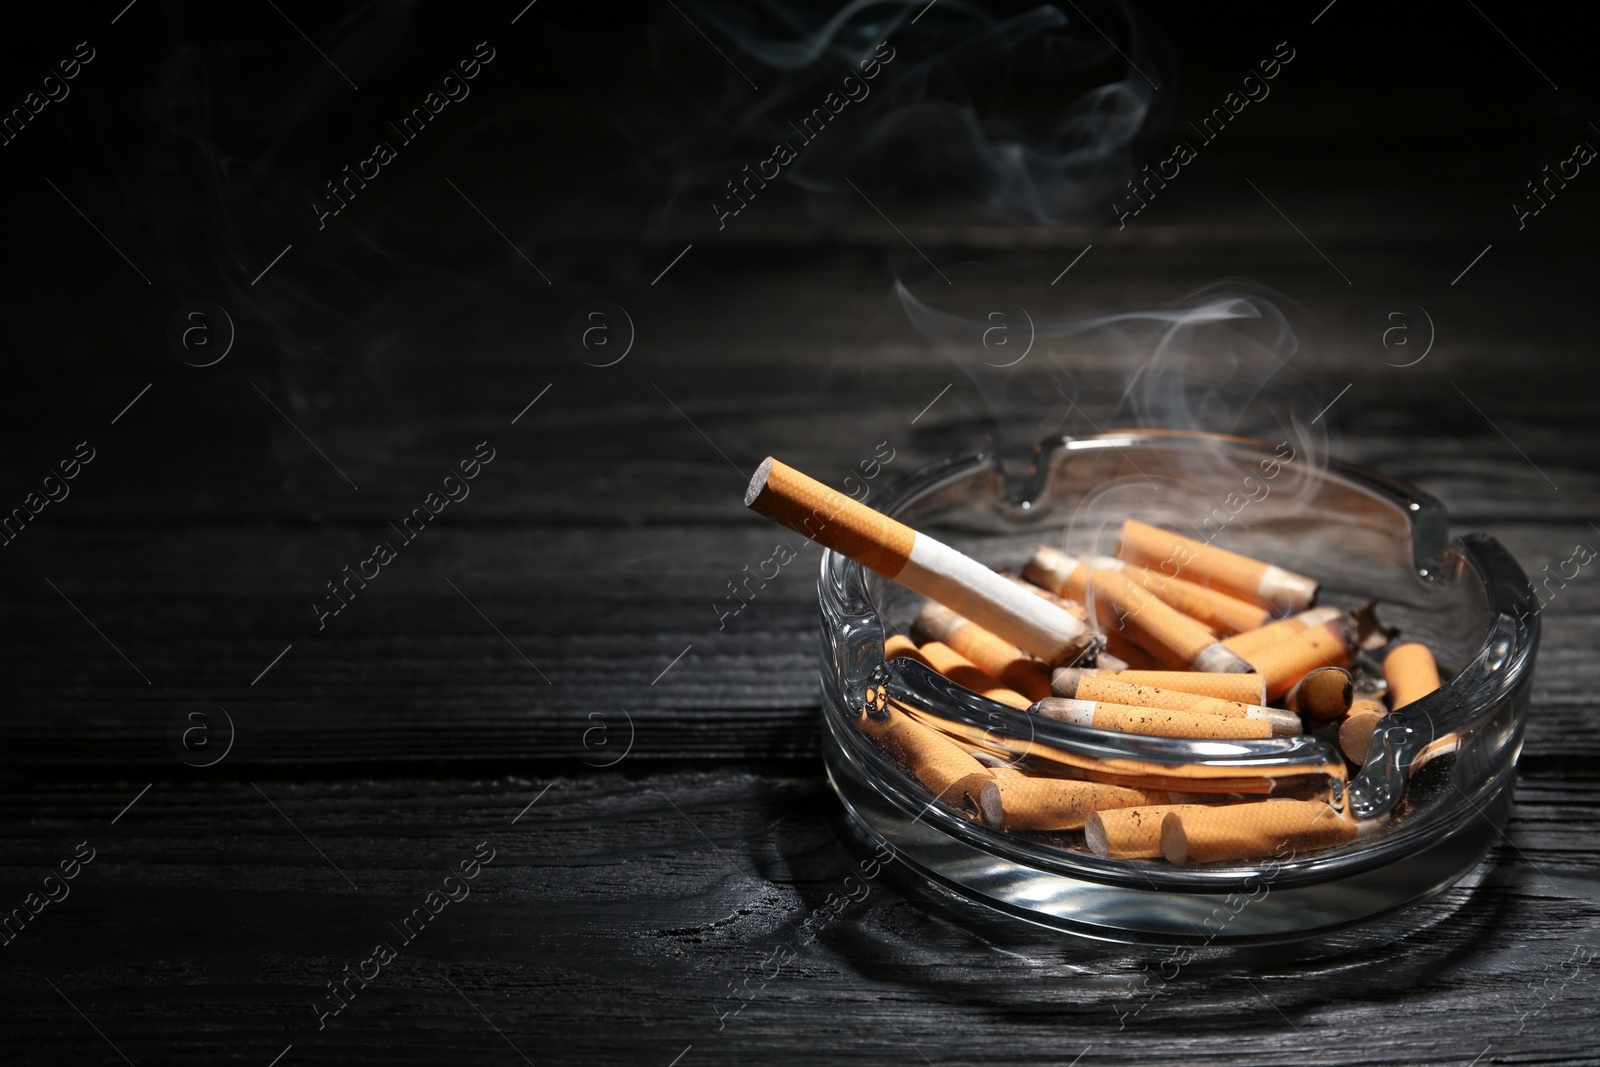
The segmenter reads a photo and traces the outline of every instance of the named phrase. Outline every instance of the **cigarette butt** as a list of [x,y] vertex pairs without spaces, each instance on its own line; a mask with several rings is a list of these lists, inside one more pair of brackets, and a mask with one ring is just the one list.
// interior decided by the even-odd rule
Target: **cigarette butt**
[[1396,647],[1384,659],[1383,668],[1392,708],[1396,710],[1425,696],[1439,688],[1440,682],[1436,662],[1430,650],[1424,645],[1417,643],[1406,643]]
[[1254,630],[1241,633],[1225,639],[1222,644],[1244,657],[1254,651],[1279,643],[1288,637],[1342,618],[1340,610],[1330,605],[1312,609]]
[[1271,618],[1271,610],[1196,583],[1114,557],[1082,556],[1083,562],[1096,569],[1113,569],[1122,572],[1146,591],[1181,613],[1195,619],[1220,634],[1231,634],[1255,629],[1267,624]]
[[955,611],[1007,641],[1053,665],[1071,662],[1093,641],[1084,624],[1060,608],[1022,590],[987,567],[948,546],[862,504],[769,457],[757,469],[744,496],[746,506]]
[[1039,715],[1078,725],[1155,736],[1200,739],[1257,739],[1272,736],[1273,729],[1271,723],[1260,720],[1086,700],[1052,697],[1038,702],[1032,707]]
[[1275,854],[1287,846],[1295,851],[1318,849],[1353,839],[1359,830],[1356,821],[1320,801],[1268,800],[1170,812],[1163,818],[1160,835],[1162,853],[1169,862],[1180,865],[1262,857]]
[[1168,573],[1176,567],[1176,574],[1244,600],[1280,611],[1302,611],[1314,602],[1319,584],[1313,579],[1255,559],[1224,550],[1129,518],[1123,524],[1117,553],[1119,557]]
[[1304,713],[1318,720],[1332,720],[1350,712],[1353,698],[1353,680],[1348,669],[1330,666],[1315,669],[1306,674],[1287,694],[1285,704],[1290,711]]
[[1030,582],[1060,597],[1079,602],[1084,601],[1085,586],[1091,571],[1082,561],[1050,546],[1039,546],[1024,568],[1023,577]]
[[932,641],[921,646],[908,648],[910,641],[894,641],[895,649],[891,654],[889,647],[890,642],[886,642],[886,659],[901,655],[916,659],[950,681],[988,698],[1026,711],[1033,702],[1011,689],[941,642]]
[[1088,587],[1095,600],[1095,611],[1107,631],[1115,628],[1170,669],[1188,668],[1221,673],[1247,673],[1251,668],[1242,658],[1217,642],[1215,634],[1203,624],[1180,613],[1136,585],[1126,575],[1110,570],[1097,570],[1091,574]]
[[1338,736],[1340,748],[1351,762],[1359,765],[1364,763],[1372,736],[1388,709],[1374,700],[1362,699],[1356,701],[1340,726]]
[[1085,839],[1090,850],[1099,858],[1152,858],[1161,856],[1161,830],[1163,820],[1168,814],[1206,805],[1166,805],[1142,807],[1126,807],[1096,811],[1089,814],[1085,821]]
[[976,776],[988,781],[991,777],[990,771],[965,751],[955,741],[891,708],[886,719],[877,721],[870,716],[862,716],[861,723],[866,732],[875,737],[892,756],[907,766],[915,777],[939,799],[962,808],[965,790],[979,788],[970,781]]
[[929,601],[922,609],[913,625],[913,633],[918,640],[940,642],[968,659],[980,669],[1030,700],[1037,700],[1050,695],[1049,669],[1043,664],[1014,646],[941,605]]
[[[1152,655],[1117,631],[1109,631],[1103,634],[1105,641],[1105,652],[1110,654],[1112,660],[1126,664],[1125,669],[1131,669],[1149,671],[1159,671],[1163,669],[1162,664]],[[1098,658],[1095,662],[1099,663],[1102,659]]]
[[1073,692],[1059,694],[1065,697],[1150,708],[1184,711],[1234,718],[1248,718],[1262,721],[1270,724],[1272,736],[1297,736],[1304,732],[1299,716],[1285,710],[1129,682],[1113,677],[1081,674]]
[[1112,672],[1124,671],[1130,669],[1128,662],[1103,650],[1096,655],[1094,662],[1097,668]]
[[1343,622],[1336,620],[1293,635],[1275,644],[1247,653],[1243,656],[1265,680],[1268,700],[1276,700],[1283,696],[1309,672],[1322,667],[1343,667],[1349,665],[1351,652],[1343,634]]
[[916,656],[918,646],[908,637],[901,634],[892,634],[884,640],[884,659],[888,659],[908,655]]
[[1224,674],[1201,672],[1126,670],[1117,672],[1076,668],[1059,668],[1053,672],[1052,685],[1055,696],[1074,696],[1080,679],[1084,677],[1112,677],[1123,681],[1250,704],[1264,704],[1266,700],[1265,681],[1257,674]]
[[980,820],[990,829],[1047,831],[1082,829],[1089,813],[1100,810],[1166,803],[1168,793],[1127,788],[1099,783],[1056,778],[1006,778],[981,783],[976,799]]
[[967,751],[996,778],[1027,778],[1028,774],[1015,765],[1014,761],[982,749],[977,749],[962,745],[963,749]]

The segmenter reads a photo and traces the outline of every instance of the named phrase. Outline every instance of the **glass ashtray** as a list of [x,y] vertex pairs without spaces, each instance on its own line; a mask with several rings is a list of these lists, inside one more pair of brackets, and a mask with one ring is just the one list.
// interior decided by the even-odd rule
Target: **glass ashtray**
[[[1367,922],[1477,879],[1509,813],[1539,635],[1538,603],[1522,568],[1496,540],[1482,533],[1449,538],[1447,513],[1436,499],[1400,481],[1281,443],[1187,432],[1130,431],[1050,439],[1037,446],[1028,476],[1016,485],[997,456],[978,455],[934,464],[872,496],[871,505],[989,565],[1017,572],[1041,542],[1074,553],[1110,553],[1125,517],[1165,526],[1319,580],[1320,602],[1351,610],[1376,599],[1383,624],[1433,649],[1443,682],[1435,692],[1384,717],[1361,767],[1348,767],[1337,746],[1319,735],[1231,741],[1152,737],[1074,725],[1001,705],[951,683],[908,658],[884,659],[885,636],[906,632],[923,598],[832,551],[823,552],[819,585],[822,627],[824,756],[831,783],[858,829],[918,874],[956,894],[1017,917],[1075,934],[1126,942],[1244,944],[1311,936]],[[990,829],[935,798],[857,725],[865,707],[888,699],[981,736],[996,751],[1029,751],[1033,745],[1081,759],[1160,769],[1208,764],[1245,778],[1301,783],[1317,778],[1362,822],[1362,834],[1342,845],[1262,859],[1180,867],[1157,860],[1102,859],[1086,847],[1083,832],[1021,833]]]

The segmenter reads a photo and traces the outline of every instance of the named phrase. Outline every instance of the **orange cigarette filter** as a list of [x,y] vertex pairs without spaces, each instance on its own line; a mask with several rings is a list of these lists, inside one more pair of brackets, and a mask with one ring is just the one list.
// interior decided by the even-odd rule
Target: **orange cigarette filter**
[[1351,709],[1353,697],[1353,680],[1349,671],[1341,667],[1319,667],[1307,673],[1287,694],[1285,705],[1292,712],[1303,713],[1315,719],[1326,721],[1344,716]]
[[1258,675],[1176,671],[1138,670],[1111,671],[1075,668],[1059,668],[1053,672],[1052,686],[1056,696],[1074,697],[1079,680],[1086,677],[1109,678],[1136,684],[1184,692],[1247,704],[1264,704],[1266,700],[1264,680]]
[[1057,606],[1027,593],[992,570],[952,548],[862,504],[769,457],[757,469],[745,494],[745,506],[955,611],[1007,641],[1055,666],[1074,660],[1091,644],[1092,637],[1083,623]]
[[877,739],[892,756],[907,766],[915,777],[941,800],[958,807],[963,806],[963,798],[968,790],[977,791],[973,779],[990,780],[990,772],[953,740],[891,708],[886,719],[880,721],[864,714],[860,720],[862,728]]
[[1268,623],[1272,616],[1270,609],[1238,599],[1216,590],[1127,561],[1105,556],[1085,556],[1082,561],[1097,569],[1113,569],[1122,572],[1146,591],[1181,613],[1195,619],[1220,634],[1231,634],[1256,629]]
[[1026,711],[1033,704],[1027,698],[1011,689],[941,642],[929,642],[919,647],[912,647],[909,640],[897,635],[885,642],[885,657],[908,656],[917,660],[947,679],[992,700]]
[[1225,646],[1242,656],[1279,643],[1291,636],[1342,618],[1342,613],[1332,605],[1312,609],[1257,629],[1232,636],[1222,642]]
[[1117,556],[1169,574],[1175,574],[1241,599],[1278,611],[1302,611],[1314,602],[1319,584],[1313,579],[1255,559],[1227,551],[1133,519],[1123,522]]
[[1049,671],[1044,664],[1016,647],[943,606],[929,601],[922,609],[913,625],[913,633],[918,640],[942,643],[969,660],[980,669],[1030,700],[1037,700],[1051,695]]
[[1127,665],[1127,669],[1143,671],[1158,672],[1163,670],[1163,665],[1156,657],[1134,643],[1118,631],[1108,631],[1103,634],[1105,641],[1105,652],[1116,660]]
[[1256,719],[1126,705],[1086,700],[1052,697],[1038,702],[1033,707],[1039,715],[1078,725],[1155,736],[1200,739],[1259,739],[1271,736],[1274,728],[1270,722]]
[[1299,633],[1268,647],[1248,653],[1244,657],[1265,680],[1268,700],[1273,701],[1282,697],[1310,671],[1323,667],[1345,667],[1350,663],[1351,651],[1345,639],[1342,621],[1335,621]]
[[1424,645],[1417,643],[1406,643],[1396,647],[1384,658],[1383,669],[1392,707],[1397,710],[1439,689],[1440,680],[1436,663],[1431,651]]
[[1082,829],[1089,813],[1099,810],[1165,803],[1169,799],[1167,792],[1133,789],[1099,783],[1057,778],[1023,778],[992,779],[980,784],[976,804],[981,821],[991,829],[1042,831]]
[[1270,724],[1272,736],[1295,736],[1304,732],[1298,715],[1280,709],[1132,683],[1115,678],[1090,675],[1081,677],[1072,693],[1062,695],[1077,699],[1239,718],[1257,719]]
[[1263,765],[1242,773],[1243,769],[1202,762],[1175,764],[1150,762],[1130,756],[1104,758],[1046,744],[1035,739],[1005,738],[979,726],[948,720],[916,706],[891,700],[890,705],[927,727],[950,737],[962,746],[982,748],[1008,761],[1027,760],[1028,764],[1051,768],[1053,773],[1136,788],[1220,794],[1269,794],[1295,783],[1308,783],[1330,791],[1347,780],[1344,760],[1311,766],[1302,764],[1291,766]]
[[1354,702],[1350,711],[1340,726],[1338,736],[1340,748],[1351,762],[1359,765],[1364,763],[1371,739],[1379,724],[1388,711],[1381,703],[1368,699],[1359,699]]
[[1247,673],[1250,666],[1237,655],[1218,643],[1215,634],[1201,623],[1180,613],[1136,585],[1126,576],[1116,571],[1100,570],[1092,573],[1087,586],[1095,601],[1095,612],[1106,630],[1117,629],[1171,670],[1186,668],[1224,673]]
[[1170,812],[1161,820],[1161,852],[1169,862],[1180,865],[1257,858],[1281,853],[1319,849],[1354,839],[1358,831],[1358,822],[1321,801],[1267,800]]
[[1178,804],[1157,805],[1098,810],[1089,814],[1085,821],[1085,836],[1088,847],[1097,857],[1124,859],[1161,857],[1161,829],[1164,818],[1169,814],[1207,805]]

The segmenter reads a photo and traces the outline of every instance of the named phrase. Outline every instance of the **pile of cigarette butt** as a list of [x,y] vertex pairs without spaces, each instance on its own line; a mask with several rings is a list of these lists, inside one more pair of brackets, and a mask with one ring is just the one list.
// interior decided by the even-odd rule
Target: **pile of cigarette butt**
[[[1248,740],[1316,733],[1336,743],[1351,765],[1359,768],[1382,717],[1440,687],[1433,652],[1377,626],[1369,607],[1356,613],[1314,604],[1319,586],[1313,579],[1131,519],[1123,523],[1115,556],[1075,556],[1041,545],[1018,576],[999,572],[768,457],[755,472],[745,505],[927,598],[908,636],[896,634],[885,641],[884,658],[907,657],[987,699],[1046,718],[1128,734],[1197,739]],[[1138,770],[1136,761],[1117,760],[1119,767],[1009,757],[945,720],[893,701],[864,709],[857,724],[938,799],[992,830],[1052,834],[1082,832],[1083,847],[1102,858],[1164,859],[1175,864],[1222,862],[1313,850],[1347,842],[1373,827],[1350,816],[1341,790],[1326,789],[1311,799],[1262,799],[1274,784],[1219,776],[1203,764]],[[1369,655],[1382,670],[1352,674],[1352,662]],[[1335,761],[1328,771],[1342,786],[1347,768]]]

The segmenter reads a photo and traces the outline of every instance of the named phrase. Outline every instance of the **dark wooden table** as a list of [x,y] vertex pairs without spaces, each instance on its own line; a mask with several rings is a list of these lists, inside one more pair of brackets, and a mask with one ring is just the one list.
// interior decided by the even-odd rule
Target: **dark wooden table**
[[[1471,11],[1382,35],[1368,9],[1254,13],[1197,30],[1174,15],[1149,63],[1168,92],[1138,153],[1148,161],[1283,36],[1300,48],[1276,91],[1122,231],[1106,208],[1054,225],[988,219],[970,189],[931,199],[891,169],[810,201],[780,188],[723,231],[673,196],[672,136],[715,128],[711,98],[737,82],[680,11],[505,11],[177,13],[123,4],[29,22],[15,69],[45,71],[87,36],[99,54],[6,150],[9,216],[3,508],[62,487],[45,476],[76,455],[94,456],[3,547],[5,716],[0,721],[0,910],[23,909],[0,947],[4,1063],[979,1063],[1452,1064],[1597,1062],[1592,959],[1600,952],[1598,563],[1551,588],[1514,816],[1477,889],[1455,888],[1386,927],[1273,950],[1211,951],[1169,975],[1162,953],[1075,940],[939,895],[890,865],[857,904],[808,924],[859,857],[818,760],[815,553],[786,569],[735,617],[718,618],[727,582],[770,553],[774,531],[740,506],[745,475],[771,452],[835,485],[885,441],[895,452],[878,485],[945,456],[1142,421],[1270,435],[1291,432],[1436,493],[1461,531],[1492,532],[1538,577],[1600,539],[1600,395],[1593,367],[1595,180],[1585,174],[1520,232],[1506,202],[1558,145],[1587,136],[1576,46]],[[1249,359],[1231,373],[1203,334],[1169,378],[1183,407],[1125,388],[1154,350],[1150,334],[1068,336],[1054,327],[1093,315],[1192,306],[1205,288],[1268,294],[1294,332],[1271,383]],[[482,38],[498,50],[472,91],[320,231],[306,203]],[[1006,370],[971,338],[1017,308],[1042,325],[1035,352]],[[735,47],[701,4],[687,9],[772,92],[781,75]],[[924,307],[968,320],[954,335],[915,326],[896,280]],[[1525,67],[1498,28],[1534,53],[1562,89]],[[627,115],[666,133],[639,149]],[[612,347],[571,341],[601,321]],[[1335,56],[1370,59],[1362,78]]]

